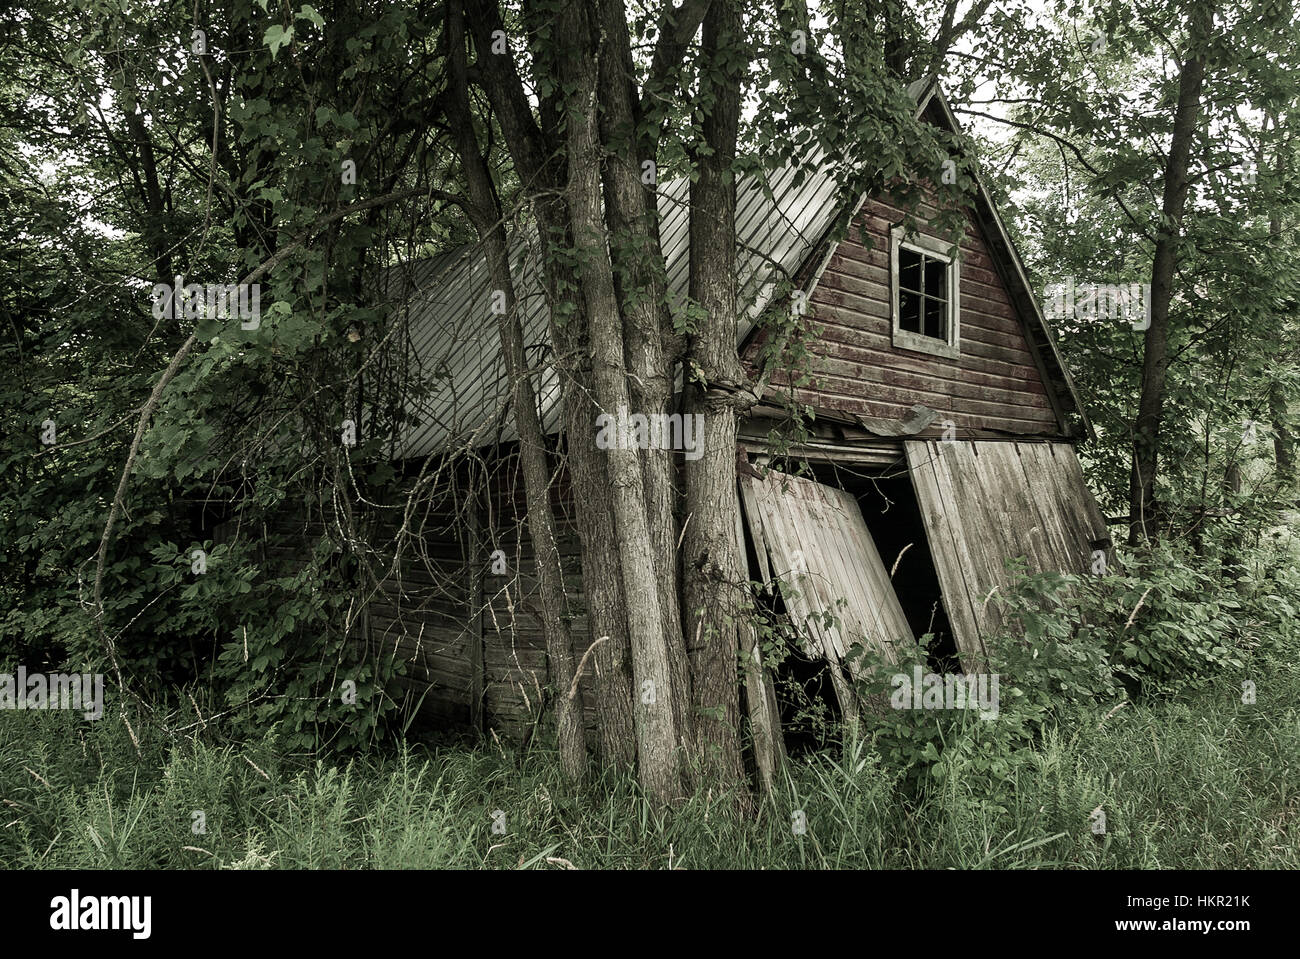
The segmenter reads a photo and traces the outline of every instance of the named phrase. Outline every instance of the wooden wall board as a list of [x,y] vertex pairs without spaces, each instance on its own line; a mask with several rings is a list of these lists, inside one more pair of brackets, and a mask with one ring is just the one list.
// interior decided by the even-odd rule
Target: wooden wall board
[[[960,245],[960,354],[956,359],[930,356],[894,347],[891,320],[890,228],[904,219],[904,209],[883,197],[866,199],[846,237],[833,249],[808,303],[820,336],[812,346],[814,380],[795,389],[795,401],[816,407],[845,409],[874,419],[903,420],[913,405],[919,402],[941,413],[923,435],[940,435],[943,421],[951,419],[961,432],[995,430],[1021,435],[1062,435],[1057,411],[1016,303],[992,252],[986,226],[968,210],[966,232]],[[929,223],[937,211],[931,205],[919,211],[920,234],[944,240]],[[761,335],[748,345],[743,359],[755,363],[763,339]],[[778,373],[771,381],[777,389],[789,389],[789,380]],[[861,240],[863,231],[874,241],[870,249]]]
[[1011,585],[1014,576],[1007,568],[1008,559],[1022,558],[1028,573],[1051,571],[1081,575],[1091,571],[1094,544],[1108,538],[1105,520],[1085,482],[1072,444],[1061,442],[985,442],[918,440],[905,442],[908,462],[953,632],[964,667],[970,671],[986,660],[990,639],[1005,632],[1008,625],[994,596]]

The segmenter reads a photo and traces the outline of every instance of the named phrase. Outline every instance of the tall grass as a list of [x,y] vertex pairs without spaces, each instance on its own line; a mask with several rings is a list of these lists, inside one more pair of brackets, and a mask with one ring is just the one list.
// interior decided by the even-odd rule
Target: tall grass
[[[204,734],[174,739],[134,721],[140,753],[120,719],[109,715],[95,724],[57,712],[0,712],[0,865],[11,868],[109,867],[114,868],[1023,868],[1300,868],[1300,675],[1284,663],[1259,682],[1259,701],[1243,705],[1239,683],[1210,686],[1177,702],[1130,704],[1114,713],[1081,708],[1058,716],[1001,778],[973,772],[989,733],[977,719],[956,730],[918,788],[900,769],[887,769],[869,739],[792,761],[776,795],[747,808],[735,794],[701,783],[689,798],[669,809],[647,803],[628,776],[605,773],[583,789],[561,782],[554,754],[544,745],[525,751],[494,743],[405,744],[391,753],[330,762],[281,756],[273,730],[257,742],[231,743]],[[1105,832],[1094,832],[1098,809],[1105,815]],[[795,831],[798,810],[807,829]]]

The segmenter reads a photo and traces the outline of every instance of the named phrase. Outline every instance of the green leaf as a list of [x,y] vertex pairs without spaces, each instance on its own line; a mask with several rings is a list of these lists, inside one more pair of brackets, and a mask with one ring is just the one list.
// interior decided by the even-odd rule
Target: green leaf
[[268,46],[273,59],[280,48],[287,45],[292,41],[294,28],[291,24],[287,29],[277,24],[268,29],[264,37],[264,44]]
[[305,19],[319,27],[323,26],[325,21],[321,15],[310,5],[303,5],[296,15],[296,19]]

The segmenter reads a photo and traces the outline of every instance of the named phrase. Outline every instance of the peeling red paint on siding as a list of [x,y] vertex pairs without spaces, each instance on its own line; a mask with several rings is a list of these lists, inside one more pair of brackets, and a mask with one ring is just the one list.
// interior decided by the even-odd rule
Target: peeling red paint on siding
[[[844,240],[835,249],[809,301],[814,326],[822,333],[812,345],[814,383],[795,392],[796,401],[817,407],[892,419],[904,419],[912,405],[920,403],[941,412],[939,423],[950,418],[959,430],[994,430],[1025,435],[1060,434],[1059,424],[1005,285],[996,271],[986,239],[973,217],[967,216],[967,231],[960,245],[960,357],[949,359],[896,348],[892,345],[889,228],[903,219],[903,211],[877,198],[866,201]],[[743,358],[749,363],[756,361],[763,333],[748,345]],[[789,380],[777,374],[771,379],[774,389],[787,390]],[[870,250],[860,241],[863,227],[875,244]],[[922,234],[940,236],[921,221]]]

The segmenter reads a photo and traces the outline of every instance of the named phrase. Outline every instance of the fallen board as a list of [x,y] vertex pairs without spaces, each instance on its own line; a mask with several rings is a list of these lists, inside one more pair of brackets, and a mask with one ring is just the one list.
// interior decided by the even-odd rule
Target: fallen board
[[1099,550],[1109,562],[1109,533],[1103,516],[1086,484],[1073,445],[1066,443],[906,441],[907,460],[963,668],[977,671],[987,659],[989,641],[1007,627],[994,595],[1011,584],[1013,577],[1007,570],[1007,559],[1023,558],[1027,572],[1094,573]]
[[793,624],[805,639],[807,656],[825,659],[831,666],[831,678],[847,719],[856,715],[857,708],[844,672],[857,679],[862,665],[846,655],[854,643],[879,652],[891,663],[898,661],[895,642],[912,643],[913,635],[856,500],[846,492],[798,477],[769,470],[763,479],[742,474],[740,484],[746,518],[760,557],[763,579],[784,585],[782,596]]

